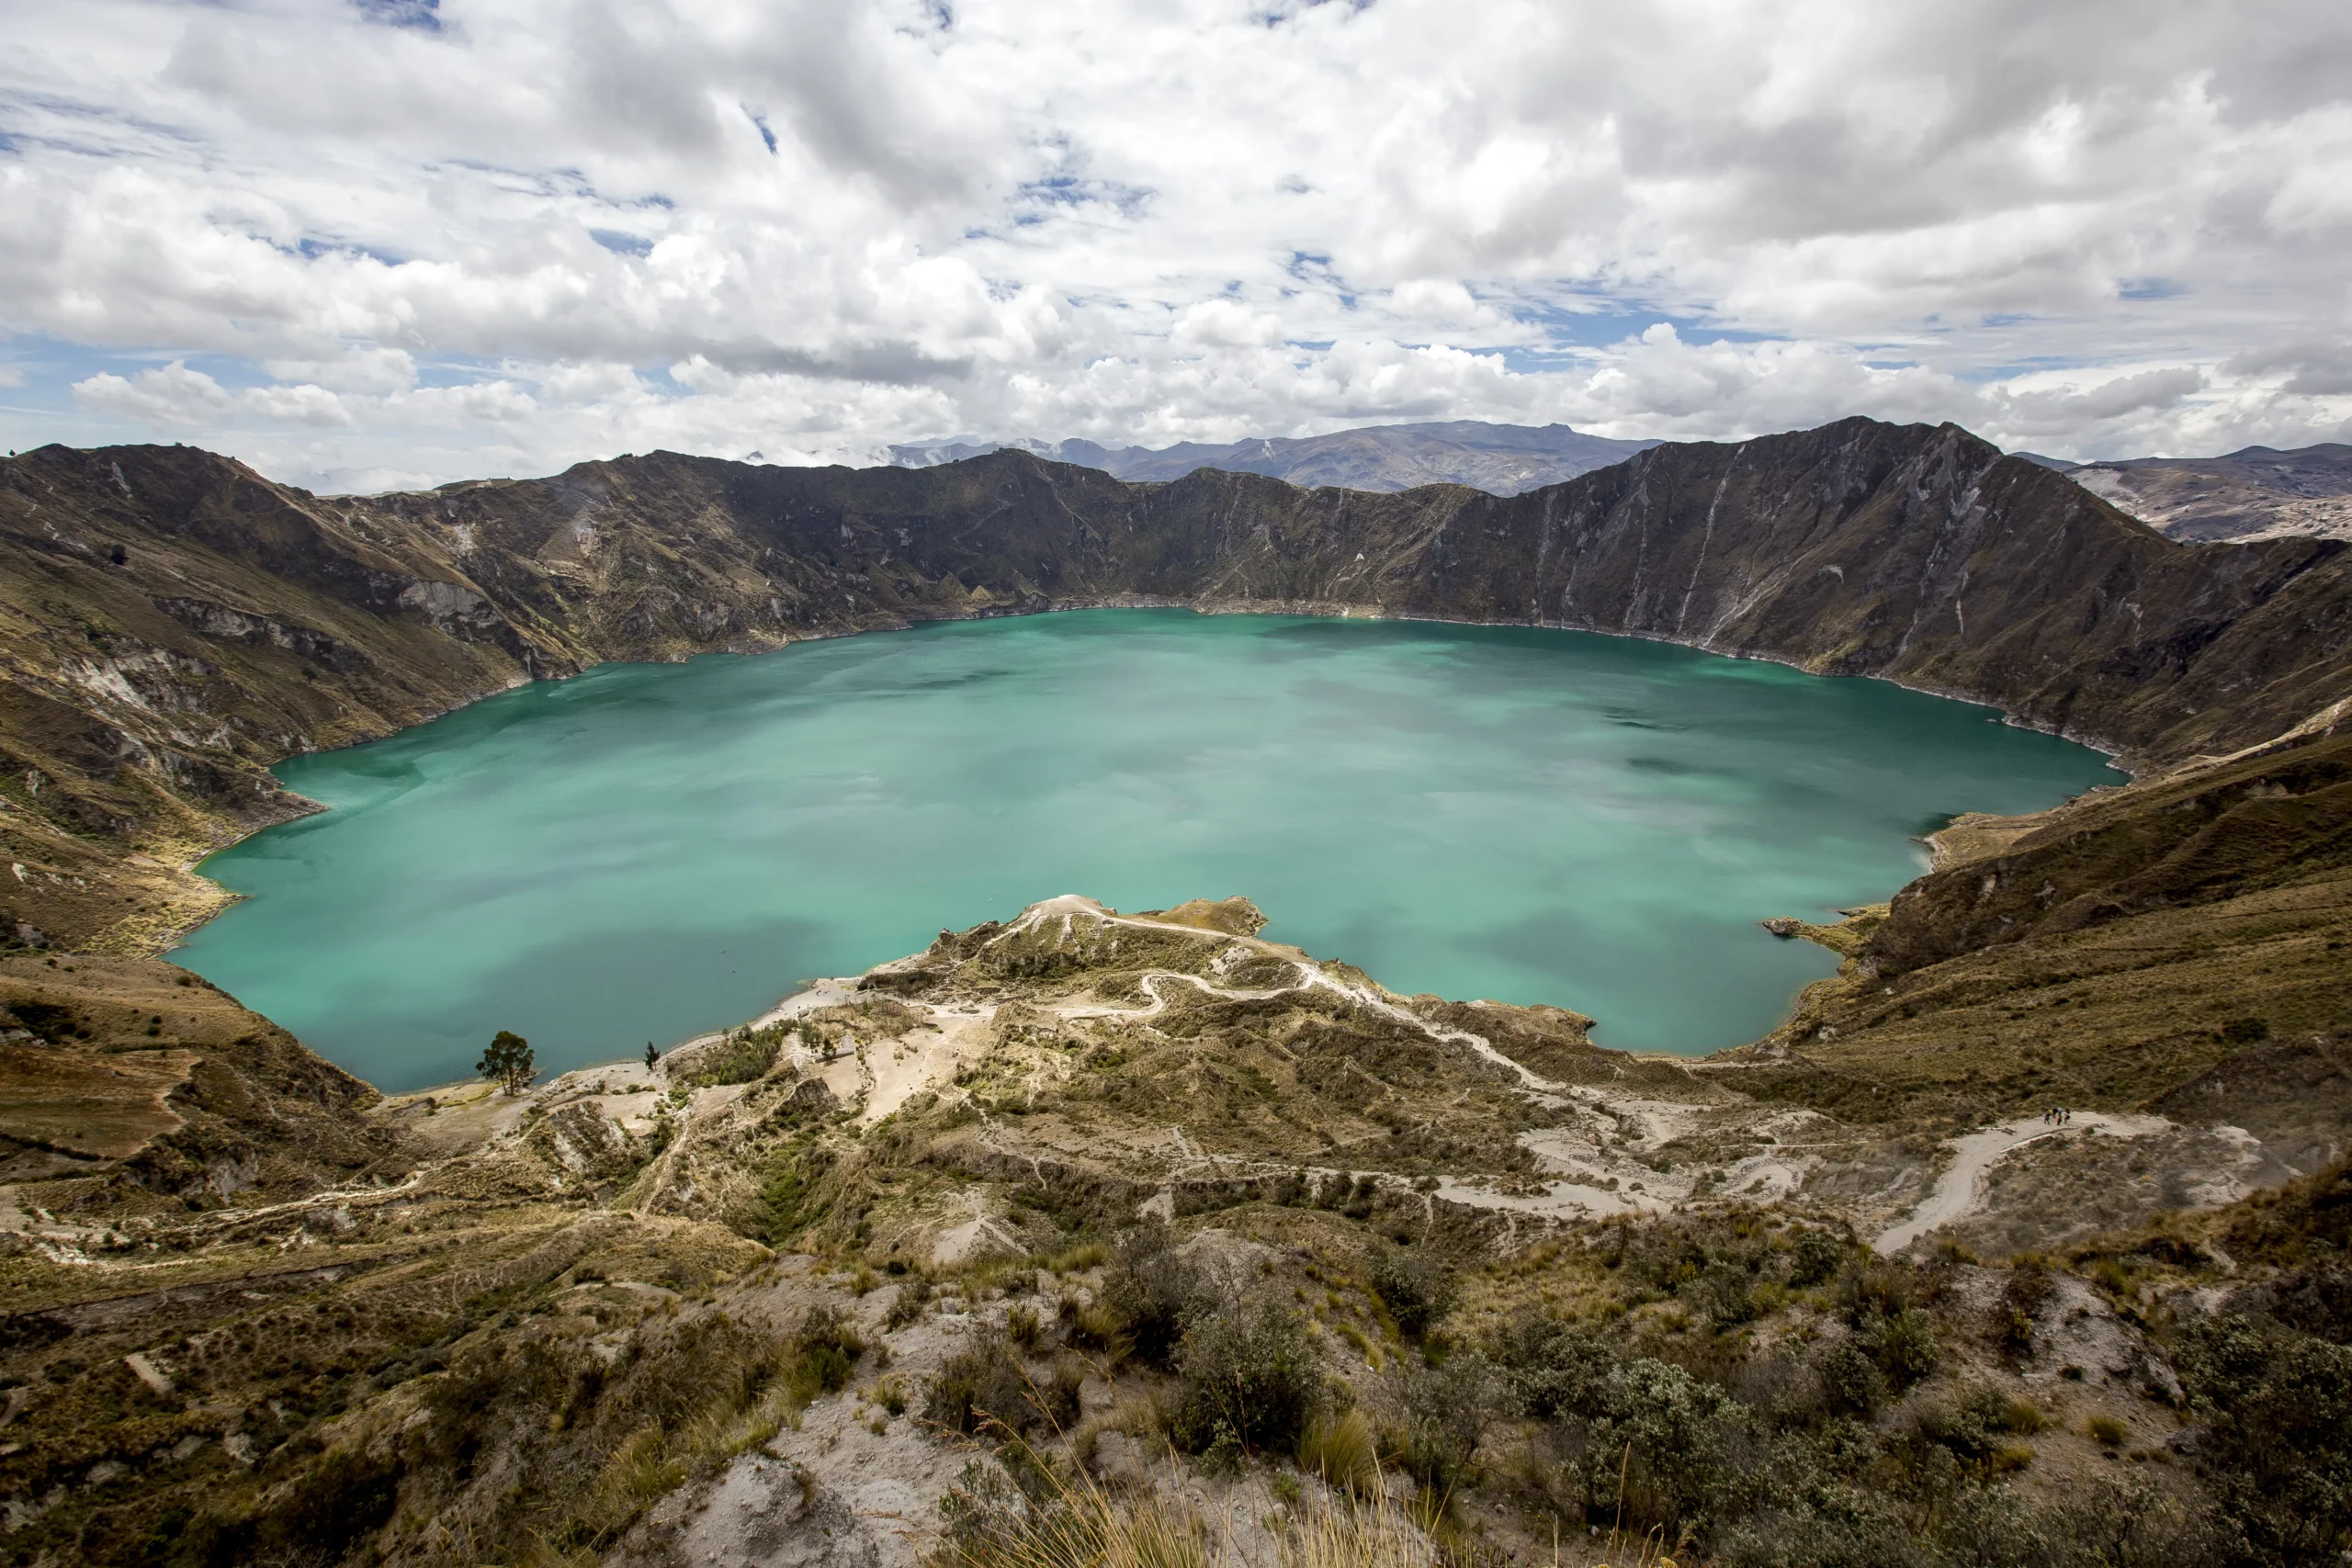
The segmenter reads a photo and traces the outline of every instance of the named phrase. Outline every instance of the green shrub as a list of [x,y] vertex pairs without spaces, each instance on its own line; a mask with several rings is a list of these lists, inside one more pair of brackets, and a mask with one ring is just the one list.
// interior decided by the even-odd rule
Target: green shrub
[[929,1276],[918,1273],[908,1277],[898,1288],[885,1317],[886,1327],[892,1329],[903,1328],[916,1321],[932,1297],[933,1287]]
[[1816,1366],[1775,1349],[1749,1360],[1740,1369],[1732,1384],[1737,1398],[1780,1429],[1805,1427],[1820,1419],[1828,1410],[1824,1381]]
[[[1724,1532],[1715,1559],[1725,1568],[1940,1568],[1941,1560],[1932,1555],[1907,1519],[1883,1499],[1840,1487],[1819,1499],[1799,1499],[1795,1506],[1777,1506],[1745,1517]],[[2031,1558],[2015,1556],[1986,1560],[1982,1568],[2022,1568]]]
[[1085,1369],[1075,1358],[1064,1358],[1057,1362],[1051,1374],[1045,1383],[1033,1389],[1033,1398],[1044,1421],[1057,1434],[1075,1430],[1080,1413]]
[[1871,1355],[1850,1337],[1827,1347],[1815,1360],[1814,1367],[1821,1381],[1824,1407],[1829,1414],[1869,1419],[1887,1397],[1886,1379]]
[[1922,1309],[1907,1306],[1893,1314],[1866,1319],[1857,1333],[1857,1341],[1866,1349],[1893,1389],[1901,1392],[1931,1374],[1941,1363],[1941,1349],[1931,1317]]
[[2041,1314],[2056,1290],[2047,1261],[2029,1255],[2013,1261],[1996,1314],[1996,1335],[2004,1349],[2021,1358],[2032,1353],[2034,1334]]
[[1249,1451],[1294,1450],[1319,1403],[1322,1390],[1315,1359],[1298,1315],[1271,1302],[1242,1300],[1218,1310],[1197,1313],[1188,1321],[1177,1357],[1178,1383],[1169,1421],[1170,1438],[1183,1450],[1201,1454],[1225,1443]]
[[1798,1288],[1813,1287],[1834,1278],[1851,1254],[1851,1246],[1837,1233],[1826,1229],[1808,1228],[1799,1232],[1790,1243],[1788,1283]]
[[2280,1325],[2228,1315],[2203,1325],[2182,1346],[2181,1369],[2196,1404],[2210,1414],[2207,1440],[2200,1444],[2204,1465],[2226,1514],[2248,1536],[2257,1556],[2296,1564],[2327,1562],[2352,1535],[2352,1346],[2330,1343]]
[[1919,1439],[1945,1450],[1962,1464],[2001,1470],[2015,1467],[2003,1457],[2016,1451],[2007,1439],[2012,1434],[2039,1432],[2047,1423],[2039,1409],[1988,1384],[1976,1384],[1963,1390],[1956,1397],[1928,1404],[1916,1416],[1915,1431]]
[[698,1049],[695,1054],[692,1072],[682,1076],[684,1082],[697,1087],[750,1083],[764,1076],[773,1067],[779,1054],[783,1032],[780,1027],[755,1032],[740,1028],[717,1043]]
[[842,1312],[831,1307],[810,1308],[794,1338],[794,1358],[788,1383],[795,1397],[804,1403],[847,1386],[855,1362],[866,1348],[854,1324]]
[[1490,1348],[1491,1359],[1501,1369],[1506,1388],[1521,1413],[1545,1421],[1586,1411],[1593,1405],[1593,1395],[1617,1359],[1593,1330],[1572,1328],[1556,1319],[1529,1311],[1510,1320],[1497,1335]]
[[1458,1287],[1454,1274],[1425,1252],[1385,1248],[1373,1258],[1368,1272],[1370,1284],[1401,1333],[1412,1339],[1419,1337],[1453,1307]]
[[987,1334],[978,1337],[971,1348],[947,1359],[926,1384],[924,1418],[966,1436],[988,1433],[1012,1438],[1046,1427],[1060,1432],[1075,1425],[1083,1371],[1073,1360],[1061,1363],[1042,1387],[1031,1380],[1001,1335]]
[[1850,1261],[1838,1277],[1835,1294],[1838,1308],[1849,1325],[1859,1328],[1910,1308],[1914,1303],[1914,1282],[1910,1269],[1902,1264],[1874,1259]]
[[1716,1262],[1709,1265],[1679,1292],[1683,1298],[1720,1326],[1732,1326],[1754,1320],[1760,1314],[1755,1293],[1756,1278],[1745,1268],[1734,1262]]
[[[820,1192],[820,1184],[831,1168],[832,1156],[806,1134],[781,1145],[759,1167],[760,1191],[748,1230],[757,1239],[780,1247],[810,1224],[823,1220],[827,1206]],[[674,1134],[674,1127],[664,1121],[662,1137],[665,1142]]]
[[925,1386],[924,1419],[966,1436],[993,1427],[1009,1435],[1025,1431],[1035,1421],[1025,1377],[1002,1339],[989,1337],[944,1361]]
[[1584,1450],[1582,1472],[1589,1514],[1598,1518],[1622,1503],[1626,1521],[1642,1529],[1659,1527],[1670,1534],[1704,1513],[1709,1497],[1729,1474],[1732,1444],[1743,1418],[1724,1390],[1696,1379],[1681,1367],[1644,1357],[1614,1365],[1590,1395],[1591,1416],[1580,1423]]
[[1962,1568],[2219,1568],[2225,1562],[2243,1560],[2228,1534],[2211,1517],[2152,1485],[2094,1478],[2070,1485],[2056,1501],[2036,1508],[2006,1488],[1984,1488],[1962,1494],[1946,1512],[1934,1541],[1941,1551],[1936,1561]]
[[1482,1358],[1471,1353],[1454,1356],[1438,1368],[1407,1371],[1397,1390],[1397,1404],[1404,1414],[1397,1452],[1404,1468],[1435,1497],[1452,1496],[1470,1480],[1475,1454],[1496,1405],[1497,1382]]
[[1147,1364],[1165,1370],[1173,1367],[1185,1333],[1187,1319],[1199,1309],[1205,1294],[1200,1272],[1176,1251],[1167,1224],[1152,1218],[1126,1234],[1104,1279],[1103,1303],[1115,1315],[1129,1348]]

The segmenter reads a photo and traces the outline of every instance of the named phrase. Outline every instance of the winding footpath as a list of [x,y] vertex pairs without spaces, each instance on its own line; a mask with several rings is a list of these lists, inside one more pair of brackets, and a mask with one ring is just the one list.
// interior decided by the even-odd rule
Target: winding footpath
[[1953,1161],[1938,1178],[1930,1190],[1908,1216],[1880,1234],[1871,1243],[1872,1249],[1886,1256],[1901,1251],[1932,1231],[1966,1218],[1984,1206],[1986,1176],[1992,1167],[2026,1144],[2075,1133],[2103,1133],[2127,1138],[2164,1131],[2171,1124],[2161,1117],[2080,1112],[2067,1122],[2051,1123],[2040,1117],[2021,1118],[1952,1140]]

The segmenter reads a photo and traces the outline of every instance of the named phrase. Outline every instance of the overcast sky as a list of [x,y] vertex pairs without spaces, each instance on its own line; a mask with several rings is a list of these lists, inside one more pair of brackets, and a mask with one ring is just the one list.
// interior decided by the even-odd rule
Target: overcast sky
[[575,459],[662,447],[784,461],[877,461],[888,443],[956,434],[1169,444],[1439,417],[1566,423],[1611,436],[1740,436],[1849,415],[1961,422],[2007,446],[2075,457],[2201,453],[2352,437],[2352,5],[2100,0],[1815,4],[1617,0],[0,0],[0,445],[175,440],[234,452],[281,479],[351,490],[553,470]]

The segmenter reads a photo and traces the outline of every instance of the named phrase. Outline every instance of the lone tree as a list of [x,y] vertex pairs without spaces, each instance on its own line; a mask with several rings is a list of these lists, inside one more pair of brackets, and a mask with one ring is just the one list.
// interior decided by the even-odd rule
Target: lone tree
[[478,1066],[478,1072],[502,1085],[510,1095],[521,1093],[536,1077],[535,1055],[526,1040],[514,1032],[502,1030],[496,1034]]
[[653,1043],[649,1040],[645,1051],[645,1061],[649,1071],[655,1069],[658,1064],[659,1055]]

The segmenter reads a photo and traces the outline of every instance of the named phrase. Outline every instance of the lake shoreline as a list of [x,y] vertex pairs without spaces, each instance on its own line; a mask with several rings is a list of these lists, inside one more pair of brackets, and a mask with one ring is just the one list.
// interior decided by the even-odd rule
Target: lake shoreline
[[[1360,609],[1344,616],[1333,616],[1329,614],[1311,614],[1325,607],[1256,600],[1219,600],[1209,604],[1192,604],[1188,602],[1147,602],[1136,597],[1121,597],[1114,602],[1072,602],[1069,604],[1056,604],[1053,611],[1013,611],[1010,614],[971,614],[967,616],[933,616],[911,623],[898,630],[920,630],[935,626],[956,626],[959,623],[981,621],[1024,621],[1036,614],[1080,614],[1084,611],[1119,611],[1123,609],[1154,609],[1158,611],[1184,611],[1190,616],[1204,616],[1207,618],[1227,618],[1230,616],[1246,616],[1250,618],[1296,618],[1300,621],[1397,621],[1413,626],[1431,626],[1435,627],[1453,627],[1469,632],[1494,630],[1498,632],[1577,632],[1600,644],[1651,644],[1667,649],[1682,649],[1714,659],[1740,659],[1737,653],[1724,653],[1721,649],[1709,649],[1683,638],[1680,643],[1669,637],[1627,637],[1615,632],[1600,632],[1573,626],[1543,626],[1517,621],[1453,621],[1450,618],[1430,618],[1427,616],[1383,616],[1379,614],[1367,614]],[[1679,1060],[1700,1060],[1726,1048],[1734,1048],[1768,1035],[1776,1025],[1760,1020],[1736,1039],[1724,1039],[1720,1033],[1713,1041],[1682,1047],[1671,1039],[1659,1043],[1653,1032],[1643,1032],[1636,1026],[1633,1032],[1633,1041],[1625,1047],[1643,1055],[1653,1051],[1667,1051]],[[2028,733],[2041,733],[2051,737],[2051,731],[2026,724],[2018,724],[1990,703],[1974,703],[1967,698],[1954,698],[1951,694],[1935,694],[1907,686],[1901,682],[1881,682],[1884,685],[1899,691],[1914,691],[1921,696],[1935,696],[1945,701],[1958,701],[1987,712],[1987,722],[1992,722],[1992,717],[1998,717],[2006,727]],[[626,669],[633,665],[643,670],[657,670],[689,663],[689,660],[607,660],[604,665],[592,665],[598,670]],[[1605,665],[1595,676],[1595,680],[1611,680],[1612,676],[1634,681],[1634,674],[1628,674],[1628,669],[1638,672],[1645,665]],[[1812,674],[1792,661],[1780,659],[1752,659],[1752,663],[1762,663],[1802,674]],[[1857,900],[1871,893],[1883,899],[1891,890],[1891,886],[1871,886],[1849,894],[1848,900]],[[780,647],[788,647],[795,642],[843,642],[848,637],[795,637]],[[1541,647],[1550,641],[1546,637],[1515,640],[1515,648]],[[972,913],[965,905],[956,905],[947,911],[956,919],[964,919]],[[1933,836],[1919,834],[1919,829],[1907,829],[1907,836],[1917,841],[1926,841],[1933,850]],[[1613,1017],[1618,1021],[1618,1027],[1626,1027],[1620,1009],[1612,1009],[1604,1018],[1604,1028]],[[1537,670],[1526,679],[1540,690],[1546,675]],[[1564,691],[1579,691],[1581,682],[1570,680],[1558,687]],[[1785,1021],[1789,1010],[1783,1006],[1773,1013],[1773,1021]],[[676,1043],[688,1043],[694,1039],[700,1039],[707,1032],[695,1032]],[[1296,903],[1296,893],[1277,909],[1277,920],[1290,903]],[[1797,985],[1788,998],[1788,1005],[1792,1006],[1803,985]],[[2112,754],[2099,761],[2104,769],[2113,769]],[[508,693],[531,686],[537,682],[527,682],[520,686],[511,686]],[[1428,987],[1424,989],[1439,989],[1452,996],[1452,988],[1440,984],[1435,987]],[[1238,888],[1255,896],[1263,893],[1263,888]],[[1562,1001],[1562,997],[1536,997],[1537,1000]],[[1381,963],[1381,968],[1394,968],[1395,959]],[[307,757],[326,757],[333,752],[313,752]],[[1518,992],[1495,992],[1499,997],[1511,997]],[[1208,891],[1236,891],[1220,886]],[[1913,878],[1897,875],[1902,885]],[[2075,785],[2062,785],[2072,795]],[[1572,994],[1566,1004],[1576,1005],[1576,998]],[[469,703],[451,711],[457,712],[474,704]],[[338,1055],[348,1055],[348,1048],[344,1048]],[[405,727],[399,733],[405,733],[415,727]],[[760,651],[778,651],[778,649],[760,649]],[[1200,894],[1201,888],[1189,888],[1194,894]],[[235,989],[235,980],[231,980],[231,989]],[[870,630],[885,630],[885,627],[870,627]],[[1812,908],[1808,903],[1796,908]],[[2053,739],[2065,739],[2065,736],[2053,736]],[[1466,989],[1462,995],[1474,995]],[[1316,941],[1310,935],[1305,941]],[[1520,997],[1522,1002],[1530,997]],[[1769,773],[1760,777],[1769,779]],[[2041,798],[2049,800],[2049,794]],[[1760,908],[1756,915],[1764,915]],[[1329,946],[1329,937],[1323,940]],[[662,1030],[656,1030],[657,1038]],[[768,1010],[774,1010],[774,1003]]]

